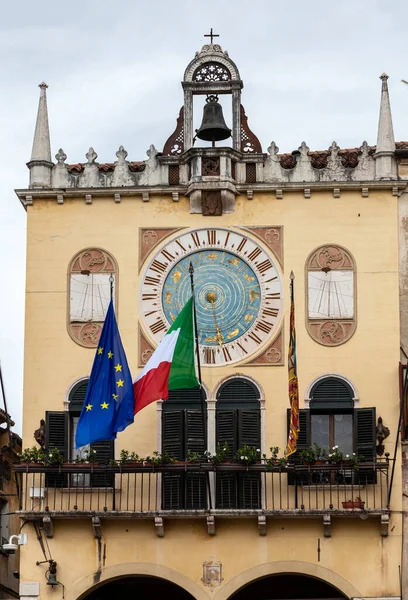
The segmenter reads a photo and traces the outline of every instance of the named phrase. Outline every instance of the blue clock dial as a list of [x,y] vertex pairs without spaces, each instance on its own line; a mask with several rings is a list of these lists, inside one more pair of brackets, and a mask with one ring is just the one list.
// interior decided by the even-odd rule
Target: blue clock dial
[[182,229],[177,235],[165,241],[155,252],[142,273],[140,288],[140,311],[147,333],[158,344],[191,295],[191,283],[189,270],[190,260],[193,264],[198,327],[199,349],[201,364],[207,366],[220,366],[248,360],[274,338],[278,334],[283,312],[282,273],[272,254],[255,238],[235,228],[216,228]]
[[182,259],[173,266],[166,278],[162,290],[162,303],[164,314],[170,324],[191,296],[191,287],[189,269],[190,260],[193,263],[194,273],[196,306],[199,343],[208,346],[216,346],[233,341],[243,335],[251,326],[259,313],[261,301],[261,289],[257,276],[247,263],[233,253],[216,249],[197,251]]

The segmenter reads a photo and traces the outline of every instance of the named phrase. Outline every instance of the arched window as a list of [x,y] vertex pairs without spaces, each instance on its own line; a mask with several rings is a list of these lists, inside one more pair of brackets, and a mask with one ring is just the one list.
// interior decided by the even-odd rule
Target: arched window
[[[260,423],[260,392],[253,382],[243,377],[236,377],[225,382],[217,392],[216,419],[216,443],[221,445],[228,444],[230,460],[232,459],[239,448],[246,445],[259,449],[261,444]],[[260,507],[260,479],[257,473],[227,473],[217,474],[217,508],[249,508],[254,509]]]
[[[56,447],[66,460],[74,461],[78,457],[84,456],[84,451],[90,448],[86,445],[78,450],[75,446],[75,437],[77,425],[84,401],[89,379],[83,379],[75,384],[69,392],[68,401],[68,411],[46,411],[46,445],[47,451]],[[100,487],[113,486],[113,480],[111,475],[72,475],[70,485],[83,485]],[[95,462],[108,464],[110,459],[114,458],[114,444],[113,440],[94,442],[91,447],[96,453]],[[69,484],[66,475],[53,475],[53,484],[49,483],[50,487],[65,487]]]
[[77,253],[73,258],[69,267],[69,293],[68,331],[73,340],[82,346],[91,348],[97,346],[110,299],[112,283],[114,302],[117,280],[117,265],[113,257],[105,250],[98,248],[88,248]]
[[312,338],[319,343],[326,346],[336,346],[344,343],[352,337],[356,327],[356,272],[354,259],[346,249],[338,245],[327,244],[316,249],[309,255],[306,265],[307,277],[306,293],[307,313],[307,329]]
[[[193,454],[202,457],[206,449],[206,442],[204,437],[203,414],[200,387],[191,389],[171,390],[167,401],[163,402],[162,409],[162,451],[179,461],[187,459]],[[169,510],[176,509],[206,509],[206,482],[204,474],[178,472],[176,473],[164,473],[163,478],[163,509]],[[203,389],[205,408],[204,418],[207,419],[205,393]]]
[[[375,456],[375,408],[355,408],[355,402],[356,398],[355,391],[350,383],[344,377],[333,375],[320,377],[311,387],[308,395],[309,409],[299,410],[300,429],[297,447],[297,458],[300,451],[315,443],[329,450],[336,446],[345,454],[356,454],[371,461]],[[288,424],[290,417],[290,410],[288,410]]]

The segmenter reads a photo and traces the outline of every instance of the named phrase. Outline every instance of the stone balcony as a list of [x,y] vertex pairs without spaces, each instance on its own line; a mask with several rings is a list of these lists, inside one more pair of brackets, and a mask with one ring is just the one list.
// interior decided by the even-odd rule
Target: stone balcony
[[260,535],[266,535],[266,519],[287,518],[295,519],[302,518],[319,519],[323,521],[325,537],[330,537],[332,518],[378,519],[382,536],[388,536],[389,508],[389,469],[391,461],[386,459],[374,463],[362,462],[355,469],[345,464],[300,465],[276,466],[269,470],[265,464],[250,465],[193,463],[186,462],[164,465],[130,463],[111,465],[65,463],[61,465],[25,464],[16,465],[15,469],[19,482],[19,515],[26,520],[42,521],[48,535],[53,536],[53,519],[92,519],[96,536],[102,519],[152,519],[157,535],[163,536],[165,519],[193,518],[206,520],[209,534],[215,535],[216,520],[221,518],[252,519],[257,522]]

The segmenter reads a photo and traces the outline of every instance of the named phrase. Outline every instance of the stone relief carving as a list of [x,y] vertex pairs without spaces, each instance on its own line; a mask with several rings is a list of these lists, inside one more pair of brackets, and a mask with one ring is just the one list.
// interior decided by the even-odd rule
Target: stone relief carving
[[155,349],[153,345],[149,341],[144,334],[141,328],[140,323],[138,326],[138,367],[143,368],[152,355]]
[[222,571],[222,563],[214,560],[203,562],[203,576],[201,580],[205,586],[212,588],[219,586],[223,582]]
[[222,216],[222,210],[221,191],[211,190],[208,191],[204,190],[202,192],[202,216]]
[[279,226],[253,226],[251,227],[239,227],[242,229],[249,231],[254,235],[263,241],[275,255],[282,267],[283,267],[283,227]]
[[243,366],[284,366],[284,355],[283,340],[284,324],[283,322],[280,331],[278,335],[264,350],[264,351],[253,359],[243,364]]
[[[355,265],[352,255],[343,247],[333,244],[328,244],[315,249],[309,256],[306,265],[306,324],[308,332],[315,341],[324,346],[338,346],[348,341],[354,333],[356,328],[356,288]],[[349,271],[354,274],[353,278],[352,289],[354,307],[352,316],[345,318],[340,316],[336,318],[330,318],[322,316],[322,318],[310,318],[309,313],[309,273],[318,272],[328,273],[336,270],[344,272]],[[330,283],[328,288],[322,288],[322,292],[327,289],[328,294],[337,296],[342,294],[341,288],[336,286],[331,292]]]
[[163,240],[168,236],[183,228],[139,228],[139,270],[147,257],[157,244]]
[[77,253],[72,260],[68,274],[69,274],[67,324],[68,333],[75,342],[82,346],[89,348],[93,348],[97,346],[103,326],[103,322],[95,321],[71,321],[70,316],[71,277],[76,274],[82,274],[80,275],[105,273],[107,275],[114,275],[117,279],[117,267],[113,258],[107,251],[97,248],[88,248]]

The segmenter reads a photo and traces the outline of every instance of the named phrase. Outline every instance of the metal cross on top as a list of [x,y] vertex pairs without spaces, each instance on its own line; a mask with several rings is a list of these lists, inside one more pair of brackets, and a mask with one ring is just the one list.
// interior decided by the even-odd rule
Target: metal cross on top
[[210,43],[213,44],[213,38],[216,37],[220,37],[219,34],[213,34],[213,29],[212,27],[209,34],[205,34],[204,37],[210,37]]

